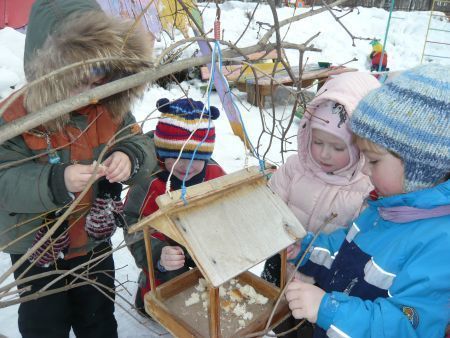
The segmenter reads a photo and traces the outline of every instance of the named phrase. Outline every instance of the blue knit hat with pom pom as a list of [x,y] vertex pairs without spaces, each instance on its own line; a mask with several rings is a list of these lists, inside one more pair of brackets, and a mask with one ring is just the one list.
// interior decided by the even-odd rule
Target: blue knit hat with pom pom
[[427,64],[403,72],[398,76],[378,89],[372,91],[359,103],[351,118],[351,128],[354,133],[399,155],[403,159],[405,173],[404,178],[404,192],[411,192],[433,186],[445,177],[450,171],[450,66],[434,64]]
[[[154,140],[158,157],[161,159],[178,157],[184,143],[187,141],[180,158],[191,159],[196,148],[194,160],[209,160],[214,149],[215,139],[215,129],[213,121],[219,117],[220,113],[216,107],[211,106],[209,110],[205,108],[202,102],[185,98],[176,100],[171,102],[166,97],[158,100],[156,105],[161,114],[154,135]],[[193,131],[194,132],[191,138],[189,138]]]

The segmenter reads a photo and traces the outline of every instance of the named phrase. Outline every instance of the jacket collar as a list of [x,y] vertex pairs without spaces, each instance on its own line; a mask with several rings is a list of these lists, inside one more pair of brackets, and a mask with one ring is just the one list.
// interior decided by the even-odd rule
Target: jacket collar
[[397,223],[407,223],[417,220],[450,215],[450,180],[434,187],[409,193],[392,196],[375,200],[369,200],[368,203],[377,208],[381,217],[385,220]]

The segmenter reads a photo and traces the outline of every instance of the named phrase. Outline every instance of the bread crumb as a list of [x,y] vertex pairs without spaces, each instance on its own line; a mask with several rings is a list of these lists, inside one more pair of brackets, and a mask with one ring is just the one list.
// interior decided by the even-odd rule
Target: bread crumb
[[253,304],[255,303],[263,305],[267,303],[268,299],[265,297],[257,293],[253,287],[249,285],[245,285],[239,289],[240,293],[247,299],[249,304]]
[[220,302],[222,309],[224,309],[225,312],[228,313],[233,309],[235,305],[236,304],[229,300],[221,300]]
[[238,304],[234,307],[233,312],[236,316],[240,317],[244,315],[246,311],[246,305],[244,304]]
[[253,313],[251,312],[245,312],[242,317],[245,320],[251,320],[253,317]]
[[209,292],[203,292],[201,295],[201,299],[202,301],[207,300],[209,296],[208,293]]
[[194,292],[193,292],[190,297],[190,298],[185,301],[185,305],[188,306],[190,306],[199,302],[200,300],[199,294]]
[[200,292],[206,291],[208,283],[207,282],[204,278],[200,278],[199,281],[198,285],[195,286],[195,289]]
[[223,298],[225,297],[227,292],[225,288],[226,287],[220,286],[219,289],[219,295],[222,299]]
[[241,302],[244,298],[241,292],[237,289],[234,289],[230,291],[229,290],[228,294],[230,298],[232,301]]

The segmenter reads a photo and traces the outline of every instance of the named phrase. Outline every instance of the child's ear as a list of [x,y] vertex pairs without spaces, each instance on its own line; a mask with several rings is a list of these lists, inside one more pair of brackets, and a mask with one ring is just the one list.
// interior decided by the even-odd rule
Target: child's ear
[[162,98],[158,100],[156,104],[157,109],[161,112],[169,112],[170,110],[170,106],[169,101],[170,103],[169,99],[165,98]]

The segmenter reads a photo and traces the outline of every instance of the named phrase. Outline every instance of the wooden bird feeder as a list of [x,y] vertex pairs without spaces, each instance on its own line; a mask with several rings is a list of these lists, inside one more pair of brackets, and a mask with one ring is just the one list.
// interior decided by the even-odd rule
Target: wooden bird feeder
[[[257,167],[253,167],[187,188],[186,205],[180,198],[181,192],[177,191],[157,197],[156,201],[160,209],[151,215],[141,220],[130,228],[129,232],[144,231],[151,290],[145,297],[145,311],[176,337],[241,337],[264,329],[276,301],[280,294],[280,289],[246,270],[279,252],[282,254],[282,285],[283,287],[286,265],[286,248],[306,234],[301,224],[282,200],[268,188],[266,176],[261,173]],[[150,228],[155,229],[184,246],[192,258],[197,267],[155,288],[154,268],[150,243]],[[219,295],[219,287],[233,280],[253,287],[255,291],[269,299],[265,305],[252,304],[252,320],[246,320],[244,325],[224,311]],[[185,302],[202,276],[208,282],[209,304],[205,311],[200,304],[196,306],[186,306]],[[281,301],[274,314],[272,324],[281,323],[290,313],[286,301]]]

